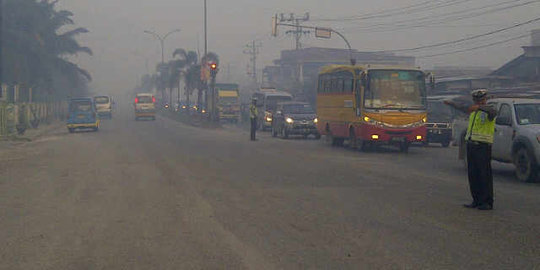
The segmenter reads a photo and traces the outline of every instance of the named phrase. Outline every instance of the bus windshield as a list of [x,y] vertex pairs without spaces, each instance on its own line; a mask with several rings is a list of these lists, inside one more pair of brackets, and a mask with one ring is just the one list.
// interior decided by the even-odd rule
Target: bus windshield
[[368,73],[369,81],[365,91],[364,107],[370,109],[426,109],[425,98],[426,94],[425,83],[425,76],[423,72],[419,71],[389,70],[375,70]]

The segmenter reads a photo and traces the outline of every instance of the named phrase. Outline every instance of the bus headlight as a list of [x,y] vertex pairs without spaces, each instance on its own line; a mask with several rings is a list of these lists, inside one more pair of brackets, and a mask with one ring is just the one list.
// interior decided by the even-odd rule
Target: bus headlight
[[318,118],[316,118],[312,121],[316,124],[318,123]]
[[286,121],[289,125],[290,124],[294,123],[294,120],[292,118],[288,117],[287,116]]
[[272,118],[270,117],[266,117],[266,121],[268,122],[272,122]]
[[382,122],[377,121],[372,119],[367,116],[366,115],[363,119],[366,123],[377,126],[384,126],[384,123]]

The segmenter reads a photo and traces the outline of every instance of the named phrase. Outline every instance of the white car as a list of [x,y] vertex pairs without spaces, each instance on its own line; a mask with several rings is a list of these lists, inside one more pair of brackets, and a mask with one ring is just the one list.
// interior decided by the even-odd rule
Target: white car
[[97,112],[100,117],[106,117],[110,119],[112,119],[112,106],[114,102],[112,100],[109,96],[97,96],[95,97],[94,98],[94,102],[96,109]]
[[[497,98],[488,101],[488,103],[496,107],[498,112],[494,137],[494,142],[492,148],[492,159],[498,161],[508,163],[513,163],[516,167],[515,175],[520,181],[533,182],[537,180],[540,164],[540,100],[536,99],[518,98]],[[465,132],[463,132],[461,138],[461,145],[464,146],[464,138]]]
[[138,93],[136,96],[134,104],[135,114],[135,119],[138,120],[142,118],[148,118],[154,120],[157,118],[155,116],[156,112],[156,108],[155,106],[156,100],[155,96],[151,93]]

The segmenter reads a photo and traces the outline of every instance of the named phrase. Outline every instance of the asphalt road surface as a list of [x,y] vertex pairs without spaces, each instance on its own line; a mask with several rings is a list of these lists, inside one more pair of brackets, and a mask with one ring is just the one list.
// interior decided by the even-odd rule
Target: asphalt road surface
[[262,133],[258,142],[250,142],[248,131],[230,127],[217,130],[196,128],[162,117],[154,121],[136,121],[128,109],[116,114],[113,120],[104,120],[100,131],[69,134],[64,128],[28,143],[0,148],[0,269],[529,269],[540,268],[540,185],[517,182],[510,166],[495,163],[495,210],[486,212],[462,208],[461,204],[470,202],[465,171],[456,159],[456,148],[413,147],[407,155],[390,149],[379,153],[362,153],[326,145],[322,140],[276,139]]

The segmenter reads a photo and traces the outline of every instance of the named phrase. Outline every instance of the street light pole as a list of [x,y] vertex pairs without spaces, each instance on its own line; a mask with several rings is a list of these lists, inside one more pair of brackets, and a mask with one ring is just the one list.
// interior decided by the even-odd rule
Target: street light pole
[[[161,53],[161,61],[160,72],[162,71],[164,63],[165,63],[165,41],[171,34],[176,33],[181,31],[180,29],[176,29],[166,33],[163,37],[158,34],[152,31],[144,31],[144,33],[152,35],[154,37],[160,41]],[[164,90],[166,90],[162,88],[161,91],[161,97],[163,103],[164,95]]]
[[165,42],[166,40],[171,34],[176,33],[181,31],[180,29],[176,29],[169,32],[163,36],[161,36],[158,34],[152,31],[144,31],[144,33],[149,34],[153,36],[160,41],[161,53],[161,63],[163,64],[165,61]]
[[208,52],[208,47],[207,30],[207,0],[204,0],[204,30],[205,40],[204,53],[205,58]]

